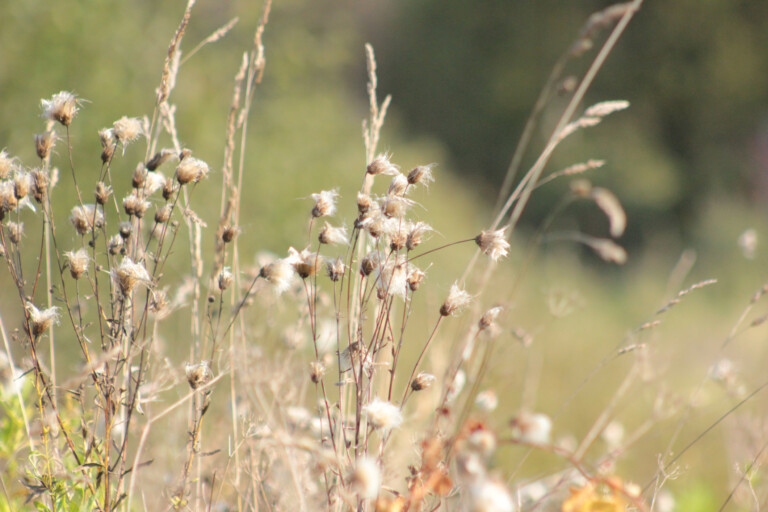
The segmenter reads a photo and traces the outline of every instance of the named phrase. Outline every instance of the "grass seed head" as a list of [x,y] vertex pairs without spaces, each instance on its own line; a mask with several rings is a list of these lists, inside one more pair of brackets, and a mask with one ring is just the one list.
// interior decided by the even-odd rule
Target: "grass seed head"
[[79,101],[74,94],[66,91],[61,91],[53,96],[50,100],[42,99],[41,104],[43,111],[43,118],[58,122],[65,126],[69,126],[79,109]]

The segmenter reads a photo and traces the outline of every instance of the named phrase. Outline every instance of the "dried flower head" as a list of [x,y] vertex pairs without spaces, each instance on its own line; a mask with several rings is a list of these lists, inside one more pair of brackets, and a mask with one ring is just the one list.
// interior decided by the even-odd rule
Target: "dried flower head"
[[24,231],[24,227],[23,223],[19,222],[9,221],[6,225],[6,229],[10,240],[14,245],[18,245],[20,242]]
[[130,216],[135,216],[142,219],[150,205],[149,201],[139,198],[135,192],[133,192],[123,199],[123,206],[126,213]]
[[498,406],[498,397],[496,393],[491,389],[487,389],[477,394],[475,401],[475,405],[480,409],[486,412],[491,412],[495,410]]
[[54,323],[58,323],[58,308],[54,306],[50,308],[41,311],[31,302],[27,302],[25,308],[28,314],[30,333],[34,339],[38,338],[49,329]]
[[55,145],[57,138],[55,131],[51,130],[39,134],[35,134],[34,138],[36,153],[38,157],[42,160],[46,159]]
[[173,204],[167,204],[157,210],[154,218],[156,223],[163,224],[167,222],[170,218],[172,211]]
[[408,275],[408,267],[407,258],[403,255],[388,257],[385,262],[378,267],[378,271],[377,284],[380,297],[382,298],[389,295],[395,295],[405,300],[408,287],[407,279]]
[[148,172],[144,184],[144,190],[146,195],[150,195],[154,193],[163,188],[166,182],[166,177],[162,173],[156,172]]
[[102,227],[104,222],[104,218],[103,214],[97,206],[93,204],[87,204],[80,206],[76,206],[72,208],[70,219],[78,234],[82,235],[86,234],[94,229],[98,229]]
[[399,167],[391,162],[389,154],[379,154],[367,167],[367,174],[375,176],[381,174],[394,176],[399,173]]
[[411,170],[407,177],[408,183],[412,185],[421,184],[427,186],[434,181],[432,170],[435,164],[429,164],[427,165],[418,166]]
[[224,267],[219,274],[217,281],[219,290],[224,291],[232,285],[233,279],[233,275],[228,267]]
[[478,323],[478,329],[481,331],[488,330],[492,330],[496,319],[503,309],[500,305],[496,307],[492,308],[485,312]]
[[205,385],[213,379],[213,372],[208,361],[203,361],[196,364],[185,363],[185,374],[189,384],[193,390]]
[[124,243],[123,239],[120,235],[116,234],[110,238],[107,244],[108,251],[110,255],[116,255],[121,252],[121,250],[123,247]]
[[400,219],[384,218],[385,233],[386,233],[389,240],[389,247],[394,251],[402,250],[406,246],[409,233],[411,229],[411,222]]
[[133,173],[132,178],[132,184],[133,188],[142,188],[145,182],[148,172],[141,161],[136,167]]
[[176,180],[182,185],[194,182],[197,183],[206,177],[210,171],[208,164],[201,160],[193,157],[187,156],[181,160],[176,170]]
[[78,249],[80,250],[66,252],[65,255],[66,263],[69,268],[71,276],[75,279],[79,279],[87,270],[89,263],[89,257],[87,251],[83,248]]
[[133,228],[131,222],[125,221],[120,223],[119,228],[119,235],[125,240],[129,238],[133,232]]
[[505,236],[506,227],[502,228],[502,229],[490,231],[482,231],[474,240],[483,253],[487,255],[495,261],[507,255],[510,247],[510,244],[506,241]]
[[153,284],[151,278],[145,267],[139,263],[134,263],[129,257],[125,257],[117,268],[111,271],[112,276],[120,288],[123,296],[128,297],[138,283],[149,287]]
[[97,204],[102,205],[102,206],[106,204],[109,198],[112,193],[112,187],[107,185],[103,182],[99,181],[96,186],[95,197]]
[[522,442],[537,445],[545,445],[550,443],[551,435],[552,421],[547,415],[539,413],[531,413],[523,411],[510,421],[513,431],[513,436]]
[[144,132],[141,120],[137,118],[131,118],[124,116],[113,123],[112,133],[116,140],[117,140],[125,146],[134,141],[140,136],[144,134]]
[[77,112],[79,101],[75,95],[66,91],[61,91],[53,96],[50,100],[41,99],[41,105],[43,112],[42,116],[47,119],[58,122],[65,126],[69,126]]
[[14,193],[16,198],[20,200],[24,198],[29,194],[31,187],[31,175],[27,171],[20,170],[15,173],[13,183],[14,181]]
[[378,251],[374,251],[367,254],[363,259],[360,264],[360,272],[362,276],[367,276],[371,274],[374,270],[378,268],[381,260],[381,255]]
[[425,276],[425,272],[414,266],[410,266],[408,272],[407,276],[406,281],[411,292],[416,292],[423,282]]
[[393,196],[387,195],[380,200],[380,209],[383,214],[388,217],[400,218],[404,217],[408,210],[414,203],[414,202],[406,198],[399,196]]
[[259,275],[270,283],[273,287],[276,293],[280,294],[289,289],[295,272],[292,263],[286,259],[280,259],[263,266],[260,270]]
[[337,245],[346,245],[348,242],[348,234],[346,228],[342,227],[335,227],[326,222],[318,237],[318,239],[321,244]]
[[423,222],[419,221],[410,226],[410,230],[407,237],[406,247],[409,251],[413,250],[423,242],[426,234],[427,233],[433,230],[431,226]]
[[318,384],[322,379],[325,374],[326,370],[325,366],[321,363],[317,361],[310,362],[310,378],[313,383]]
[[346,266],[342,258],[334,258],[326,261],[326,270],[330,280],[334,282],[338,282],[343,276],[346,270]]
[[336,208],[336,202],[339,196],[338,191],[334,189],[311,194],[312,199],[316,202],[312,210],[312,216],[315,218],[334,215]]
[[114,134],[114,130],[110,128],[104,128],[98,132],[102,150],[101,159],[104,164],[111,160],[117,143],[117,140]]
[[359,214],[365,214],[370,208],[373,203],[371,198],[369,194],[361,193],[363,192],[358,192],[357,197],[357,206]]
[[390,184],[387,194],[397,196],[403,196],[406,192],[408,190],[409,184],[408,180],[403,174],[397,173],[393,178]]
[[162,195],[165,200],[169,200],[173,195],[173,194],[176,189],[175,183],[173,179],[169,178],[165,181],[162,187]]
[[481,477],[469,485],[467,491],[467,509],[476,512],[514,512],[516,509],[514,502],[504,484],[488,477]]
[[297,274],[303,279],[310,277],[315,275],[323,260],[321,254],[310,252],[308,248],[305,249],[300,252],[290,246],[289,251],[289,255],[287,259],[293,266]]
[[0,152],[0,180],[6,179],[10,175],[11,171],[16,167],[15,158],[9,156],[5,149]]
[[171,149],[163,149],[156,153],[146,164],[146,168],[150,171],[154,171],[164,163],[173,158],[177,157],[178,155],[175,150]]
[[41,203],[45,197],[48,191],[50,178],[47,170],[36,168],[30,172],[32,187],[32,195],[38,203]]
[[421,391],[426,389],[432,386],[436,380],[435,376],[431,374],[423,372],[420,372],[413,380],[411,383],[411,387],[413,391]]
[[18,200],[15,194],[15,188],[12,182],[6,181],[0,181],[0,219],[2,219],[6,213],[13,211],[18,205]]
[[471,302],[472,296],[465,291],[459,288],[457,283],[454,283],[451,287],[448,295],[440,309],[440,314],[443,316],[453,316],[459,312]]
[[387,431],[400,426],[403,420],[400,408],[390,402],[383,401],[376,397],[369,403],[363,407],[363,411],[369,423],[373,428],[378,430]]
[[366,499],[373,500],[378,496],[381,486],[381,472],[378,464],[375,458],[365,456],[357,459],[354,469],[348,479],[351,487],[360,499]]
[[223,230],[221,236],[221,240],[225,243],[231,243],[236,237],[240,233],[241,229],[239,227],[230,225],[226,225]]

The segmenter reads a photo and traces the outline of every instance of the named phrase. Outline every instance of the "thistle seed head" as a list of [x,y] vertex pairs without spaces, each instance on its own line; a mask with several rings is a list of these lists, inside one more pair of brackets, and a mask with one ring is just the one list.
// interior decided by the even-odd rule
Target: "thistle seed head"
[[346,228],[342,227],[335,227],[326,222],[318,237],[318,239],[321,244],[337,245],[347,245],[348,241],[348,236]]
[[338,282],[343,276],[345,272],[346,267],[342,258],[334,258],[326,261],[326,270],[330,280],[334,282]]
[[214,376],[208,361],[203,361],[196,364],[185,363],[185,374],[191,389],[195,390],[211,381]]
[[399,167],[391,162],[389,154],[379,154],[367,167],[367,174],[375,176],[381,174],[395,176],[399,171]]
[[95,204],[87,204],[80,206],[76,206],[72,209],[70,219],[78,234],[84,235],[90,232],[94,229],[100,229],[104,223],[104,216],[100,209]]
[[50,308],[41,311],[31,302],[27,302],[25,308],[27,312],[29,321],[30,333],[34,339],[38,338],[44,333],[51,328],[54,323],[58,324],[59,315],[58,314],[58,308],[54,306]]
[[150,276],[146,269],[142,264],[133,262],[129,257],[125,257],[117,268],[112,270],[111,274],[113,278],[118,285],[124,297],[127,297],[132,292],[136,285],[140,284],[149,287],[153,284]]
[[70,251],[65,253],[66,264],[69,268],[71,276],[75,279],[79,279],[87,271],[89,263],[89,257],[87,251],[83,248],[81,248],[77,251]]
[[509,242],[506,241],[505,236],[506,227],[502,228],[502,229],[490,231],[482,231],[474,240],[482,252],[489,256],[492,260],[497,261],[508,254],[510,246]]
[[112,131],[115,139],[125,146],[134,141],[140,136],[144,134],[144,131],[141,120],[135,117],[131,118],[124,116],[113,123]]
[[180,185],[184,185],[191,183],[197,183],[206,177],[210,171],[208,164],[201,160],[190,156],[182,158],[176,170],[176,179]]
[[451,287],[448,295],[440,309],[440,315],[444,317],[449,316],[454,316],[467,306],[472,301],[472,296],[465,291],[459,288],[457,283],[454,283]]
[[336,202],[339,196],[338,190],[332,190],[322,191],[319,193],[314,193],[310,196],[316,202],[312,210],[312,216],[316,218],[333,215],[336,210]]
[[42,117],[54,121],[58,122],[65,126],[70,125],[79,108],[79,101],[75,95],[66,91],[61,91],[53,96],[50,100],[42,99],[41,104],[43,111]]
[[432,170],[435,164],[429,164],[427,165],[418,166],[411,170],[407,178],[409,184],[414,185],[418,184],[422,184],[428,187],[429,184],[434,181]]
[[46,159],[55,145],[57,138],[55,131],[51,130],[34,135],[35,147],[37,156],[42,160]]
[[424,372],[420,372],[413,380],[411,383],[411,387],[413,391],[421,391],[427,389],[435,383],[436,379],[434,375]]
[[97,203],[102,206],[106,204],[109,198],[112,193],[112,187],[104,185],[106,184],[101,181],[97,183],[95,193],[95,198]]

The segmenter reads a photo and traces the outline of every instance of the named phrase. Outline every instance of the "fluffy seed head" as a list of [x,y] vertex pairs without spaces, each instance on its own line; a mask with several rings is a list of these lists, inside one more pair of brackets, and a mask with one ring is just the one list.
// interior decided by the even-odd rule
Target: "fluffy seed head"
[[38,203],[42,203],[48,191],[50,179],[49,175],[47,171],[39,168],[35,168],[30,172],[32,187],[32,195]]
[[41,311],[31,302],[27,302],[25,309],[28,313],[30,332],[33,338],[37,339],[51,327],[54,323],[58,323],[58,308],[54,306],[50,308]]
[[339,195],[338,191],[334,189],[335,190],[322,191],[319,193],[313,193],[311,196],[315,203],[312,212],[312,216],[315,218],[333,215],[336,210],[336,202]]
[[123,199],[123,206],[126,213],[130,216],[135,216],[138,218],[142,218],[151,204],[149,202],[138,197],[134,191]]
[[102,206],[106,204],[112,192],[112,187],[104,185],[106,184],[101,181],[97,183],[95,193],[95,198],[97,203]]
[[148,172],[144,184],[144,190],[146,195],[150,195],[154,193],[163,188],[166,182],[166,177],[162,174],[158,172]]
[[181,160],[176,170],[176,178],[180,185],[184,185],[192,182],[196,183],[206,177],[210,171],[208,164],[201,160],[193,157],[187,156]]
[[414,202],[404,197],[388,195],[381,199],[380,206],[382,213],[388,217],[401,218],[407,213],[408,208],[414,204]]
[[293,266],[297,274],[303,279],[314,276],[323,261],[322,256],[317,253],[310,252],[308,248],[303,250],[300,252],[290,246],[289,251],[289,255],[287,259]]
[[259,275],[266,280],[273,286],[276,293],[280,294],[289,289],[295,272],[292,264],[286,259],[280,259],[261,267]]
[[318,237],[320,244],[339,245],[347,245],[348,241],[348,236],[346,228],[342,227],[335,227],[326,222]]
[[48,157],[52,149],[55,145],[57,139],[55,131],[51,130],[39,134],[35,134],[34,138],[36,153],[40,159],[44,159]]
[[381,174],[394,176],[399,173],[399,167],[390,161],[390,155],[386,154],[379,154],[367,167],[367,174],[375,176]]
[[507,255],[510,247],[510,244],[506,241],[505,236],[506,227],[502,228],[502,229],[490,231],[482,231],[474,240],[483,253],[487,255],[496,262]]
[[419,391],[424,390],[430,387],[436,381],[436,377],[430,373],[420,372],[413,380],[411,383],[411,387],[413,391]]
[[101,145],[102,145],[102,150],[101,159],[104,164],[110,161],[114,153],[115,145],[117,140],[114,134],[114,130],[110,128],[104,128],[98,132]]
[[42,116],[47,119],[58,122],[65,126],[69,126],[78,110],[78,98],[73,94],[66,91],[61,91],[53,96],[50,100],[42,99],[41,104],[43,111]]
[[123,247],[124,242],[121,236],[116,234],[110,238],[107,244],[108,251],[110,255],[116,255],[120,252]]
[[498,404],[498,397],[493,390],[488,389],[481,392],[476,396],[475,401],[476,406],[480,409],[486,412],[491,412],[497,408]]
[[15,174],[14,179],[14,193],[17,199],[23,199],[29,194],[31,186],[31,174],[25,171],[21,170]]
[[522,412],[510,421],[513,431],[513,435],[522,442],[537,445],[545,445],[550,443],[552,423],[551,419],[545,414],[537,413]]
[[365,214],[370,208],[372,204],[372,200],[370,195],[362,193],[363,192],[358,192],[357,197],[357,206],[359,214]]
[[240,232],[240,228],[236,226],[228,225],[224,227],[221,236],[221,238],[224,243],[231,243],[236,237]]
[[134,141],[144,133],[141,120],[137,118],[131,118],[124,116],[113,123],[112,131],[115,138],[124,146]]
[[111,271],[113,278],[119,286],[123,296],[128,297],[138,283],[149,287],[152,283],[151,277],[144,266],[139,263],[134,263],[129,257],[125,257],[117,268]]
[[427,224],[423,222],[419,221],[412,225],[407,237],[406,247],[409,251],[413,250],[423,242],[425,234],[432,231],[432,227]]
[[162,187],[162,195],[165,200],[169,200],[173,195],[176,188],[173,179],[169,178],[165,181]]
[[326,370],[325,366],[321,363],[317,361],[310,362],[310,377],[313,383],[318,384],[322,379],[325,374]]
[[432,170],[435,164],[431,164],[427,165],[418,166],[409,172],[407,179],[409,184],[414,185],[421,183],[427,186],[434,181]]
[[478,329],[481,331],[492,329],[495,324],[495,321],[499,314],[503,311],[503,307],[499,306],[492,308],[485,312],[478,323]]
[[326,270],[329,277],[332,282],[337,282],[343,277],[346,267],[342,258],[334,258],[326,261]]
[[378,269],[377,287],[381,298],[388,295],[395,295],[405,300],[408,287],[407,280],[408,274],[407,259],[404,255],[393,257],[389,257]]
[[122,238],[124,240],[128,239],[131,235],[133,230],[131,222],[125,221],[119,224],[119,234]]
[[172,204],[167,204],[162,207],[156,211],[154,219],[157,224],[163,224],[169,220],[172,212]]
[[13,211],[18,205],[18,200],[15,194],[15,188],[12,182],[6,181],[0,181],[0,219],[2,219],[6,213]]
[[408,180],[403,174],[397,173],[393,178],[387,193],[389,195],[399,196],[403,196],[406,192],[408,188],[409,184]]
[[213,379],[213,372],[208,361],[203,361],[196,364],[185,363],[185,374],[189,384],[193,390],[205,385]]
[[0,152],[0,180],[6,179],[14,168],[15,166],[15,159],[9,156],[5,149]]
[[376,397],[369,403],[363,407],[363,411],[369,423],[374,429],[388,431],[401,425],[403,419],[399,408],[390,402],[383,401]]
[[87,270],[89,263],[89,259],[87,251],[83,248],[81,248],[77,251],[70,251],[65,253],[66,263],[69,268],[71,276],[75,279],[79,279]]
[[102,227],[104,222],[104,217],[102,212],[93,204],[85,204],[87,205],[73,207],[71,212],[70,221],[75,228],[78,234],[82,235],[86,234],[94,229],[98,229]]
[[232,285],[233,279],[233,275],[228,267],[224,267],[219,274],[217,281],[219,290],[224,291]]
[[500,482],[489,478],[483,477],[472,483],[468,488],[468,510],[472,512],[514,512],[516,508],[511,496],[505,486]]
[[365,456],[360,458],[356,461],[354,469],[349,478],[350,485],[361,499],[374,499],[379,495],[381,484],[381,473],[377,461],[373,458]]
[[369,253],[363,258],[360,264],[360,272],[362,276],[367,276],[371,274],[379,265],[381,257],[380,253],[376,251]]
[[411,292],[416,292],[423,282],[425,275],[423,271],[416,267],[411,266],[409,269],[406,281]]
[[453,316],[459,312],[471,302],[473,296],[458,287],[458,284],[454,283],[451,287],[448,295],[440,309],[440,314],[443,316]]
[[18,245],[20,243],[23,233],[24,226],[23,223],[18,223],[13,221],[9,221],[6,226],[6,229],[10,240],[14,245]]

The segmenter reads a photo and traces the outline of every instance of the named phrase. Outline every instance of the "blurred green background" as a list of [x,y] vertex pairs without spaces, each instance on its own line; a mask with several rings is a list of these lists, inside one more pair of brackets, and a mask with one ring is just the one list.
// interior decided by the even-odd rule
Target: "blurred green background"
[[[628,99],[633,107],[570,139],[555,154],[550,171],[595,157],[608,163],[587,177],[615,192],[628,210],[629,228],[621,242],[631,250],[628,266],[614,269],[581,249],[554,244],[534,265],[521,267],[527,236],[569,186],[556,182],[537,193],[523,219],[519,248],[504,273],[526,272],[525,285],[512,304],[508,327],[522,327],[537,333],[534,360],[542,365],[538,408],[554,411],[603,355],[682,286],[714,276],[720,283],[693,296],[645,341],[654,342],[655,360],[681,400],[704,378],[731,326],[765,278],[765,201],[768,195],[768,3],[727,0],[648,1],[630,25],[588,95],[587,104],[610,99]],[[480,4],[450,0],[350,2],[280,0],[275,3],[265,38],[267,67],[251,113],[243,199],[241,248],[246,255],[265,249],[281,254],[304,241],[309,193],[338,186],[348,205],[339,215],[349,226],[355,218],[349,202],[359,186],[365,163],[360,123],[367,115],[363,43],[372,42],[378,58],[380,96],[394,96],[380,148],[391,151],[402,168],[437,161],[437,183],[420,199],[441,241],[468,237],[489,225],[496,193],[526,119],[555,61],[575,39],[585,18],[610,2],[538,0],[534,2],[493,0]],[[66,89],[87,100],[72,126],[75,165],[84,182],[100,170],[98,130],[122,116],[150,115],[168,43],[184,8],[183,2],[93,0],[55,3],[31,0],[0,2],[0,146],[29,165],[34,162],[33,134],[42,131],[39,100]],[[203,49],[182,66],[174,96],[181,142],[216,169],[221,166],[224,128],[235,73],[244,50],[249,50],[262,4],[250,1],[198,1],[182,48],[188,50],[236,15],[240,20],[226,38]],[[720,433],[684,462],[698,477],[679,484],[680,494],[696,492],[698,481],[712,482],[719,496],[729,493],[734,464],[744,465],[754,453],[735,455]],[[606,402],[593,396],[616,385],[626,368],[614,367],[572,407],[572,430],[581,436]],[[749,391],[762,382],[764,353],[759,332],[738,342],[730,356],[739,362]],[[591,207],[582,205],[567,212],[557,225],[607,237],[607,221]],[[655,470],[655,453],[669,436],[659,434],[621,469],[627,477],[641,479]],[[736,401],[712,385],[698,420],[682,438],[688,439]],[[491,372],[494,379],[522,374],[528,364],[517,345],[508,344]],[[445,291],[467,261],[463,251],[437,256],[437,286]],[[546,306],[553,296],[578,296],[579,313],[553,322]],[[561,98],[547,110],[522,168],[532,163],[553,124]],[[640,389],[624,410],[626,422],[639,422],[655,395]],[[112,170],[127,177],[145,151],[141,143],[131,146]],[[684,249],[693,249],[695,264],[679,281],[671,274]],[[759,245],[750,259],[738,245],[738,237],[748,228],[754,228]],[[594,52],[568,64],[566,75],[583,73]],[[13,296],[0,297],[3,314],[18,315]],[[507,301],[504,284],[484,299]],[[54,162],[65,170],[65,147],[59,144]],[[68,172],[62,172],[62,189],[72,193]],[[505,404],[507,413],[521,404]]]

